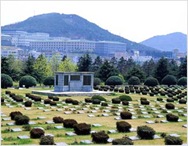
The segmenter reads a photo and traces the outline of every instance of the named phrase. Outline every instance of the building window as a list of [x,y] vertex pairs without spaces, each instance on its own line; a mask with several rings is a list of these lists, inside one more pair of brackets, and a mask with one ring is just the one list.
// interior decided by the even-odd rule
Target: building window
[[56,85],[58,85],[58,75],[56,75]]
[[65,86],[68,85],[69,76],[68,75],[64,75],[64,84]]
[[80,75],[71,75],[70,78],[71,81],[75,80],[73,81],[77,80],[76,81],[80,80]]
[[91,85],[91,76],[90,76],[86,75],[88,76],[83,76],[83,85]]

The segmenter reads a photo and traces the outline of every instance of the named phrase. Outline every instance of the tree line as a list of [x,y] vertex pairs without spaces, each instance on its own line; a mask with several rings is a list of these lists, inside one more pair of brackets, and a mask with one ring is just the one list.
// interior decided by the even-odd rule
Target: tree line
[[161,80],[167,75],[173,75],[178,79],[182,77],[187,77],[187,57],[181,60],[181,65],[180,63],[179,67],[175,60],[170,60],[163,57],[158,60],[157,62],[152,59],[148,61],[145,61],[142,65],[138,64],[131,58],[127,60],[122,57],[119,59],[113,57],[109,60],[103,59],[98,55],[93,61],[89,54],[85,54],[79,58],[77,64],[73,63],[70,59],[65,56],[62,59],[59,54],[55,54],[48,60],[45,56],[41,54],[36,59],[31,55],[26,59],[28,60],[23,61],[16,59],[11,55],[7,57],[1,57],[1,72],[8,75],[15,81],[19,81],[22,76],[29,75],[35,78],[39,84],[42,84],[47,77],[54,76],[55,71],[70,72],[80,71],[85,72],[94,72],[94,76],[101,79],[104,83],[110,76],[119,76],[123,81],[127,82],[130,77],[135,76],[139,78],[141,82],[144,82],[147,77],[155,77],[161,84]]

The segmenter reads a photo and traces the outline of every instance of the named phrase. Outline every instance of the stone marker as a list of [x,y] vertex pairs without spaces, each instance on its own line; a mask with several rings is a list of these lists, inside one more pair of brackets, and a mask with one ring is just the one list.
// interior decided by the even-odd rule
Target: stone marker
[[31,110],[31,108],[30,107],[26,107],[23,109],[27,110]]
[[94,117],[96,116],[92,114],[88,114],[88,117]]
[[76,134],[72,132],[66,132],[65,134],[68,136],[75,136]]
[[89,134],[95,133],[97,132],[93,130],[89,132],[91,133]]
[[41,107],[37,107],[37,109],[43,110],[45,108]]
[[61,126],[56,126],[53,128],[59,129],[63,129],[65,127]]
[[109,110],[105,110],[102,112],[108,113],[111,111]]
[[72,114],[72,112],[70,111],[65,111],[64,114]]
[[130,132],[136,132],[138,130],[135,128],[130,128],[130,130],[129,128]]
[[23,130],[20,128],[14,128],[10,130],[13,132],[19,132]]
[[156,139],[160,139],[161,137],[157,135],[153,135],[155,136],[152,138]]
[[18,139],[29,139],[30,137],[26,135],[20,135],[22,136],[17,136]]
[[90,140],[81,140],[80,143],[88,144],[92,144],[93,142]]
[[137,117],[136,116],[132,116],[132,119],[136,119]]
[[156,114],[162,113],[159,111],[154,111],[155,115]]
[[45,136],[49,136],[54,137],[54,135],[52,134],[45,134]]
[[93,113],[97,113],[97,111],[95,110],[90,111]]
[[102,116],[106,117],[110,116],[108,114],[104,113],[103,112]]
[[128,109],[128,111],[134,111],[134,109]]
[[31,121],[30,120],[29,125],[33,125],[37,123],[33,121]]
[[181,136],[175,133],[173,134],[169,134],[170,136],[179,137]]
[[59,112],[64,110],[60,109],[56,109],[56,111],[60,111]]
[[45,124],[54,124],[54,122],[52,121],[46,121]]
[[148,115],[146,115],[142,117],[146,118],[150,118],[152,117]]
[[143,114],[148,114],[148,112],[140,112]]
[[1,115],[2,117],[6,117],[7,115],[2,113]]
[[121,117],[116,117],[113,119],[118,120],[122,120]]
[[49,109],[45,109],[42,111],[46,112],[50,112],[52,110]]
[[146,123],[150,124],[154,124],[156,122],[152,121],[146,121]]
[[181,127],[187,128],[187,124],[186,124]]
[[182,119],[178,119],[178,122],[182,122],[183,120]]
[[39,116],[38,115],[37,119],[45,119],[47,117]]
[[108,130],[109,135],[110,134],[113,133],[117,133],[117,130],[115,130],[111,129],[113,130]]
[[76,113],[80,114],[84,114],[84,111],[79,111]]
[[177,110],[178,113],[183,113],[183,110]]
[[66,146],[68,145],[64,142],[59,142],[54,144],[57,146]]
[[14,126],[15,124],[15,122],[11,122],[6,124],[6,125],[10,126]]
[[8,121],[12,119],[9,117],[5,118],[2,118],[3,121]]
[[129,139],[133,140],[131,141],[139,140],[141,139],[137,136],[130,136]]
[[168,121],[166,120],[162,120],[159,122],[164,123],[168,123]]
[[44,130],[44,128],[40,127],[34,127],[34,129],[40,129]]
[[157,115],[157,118],[163,118],[165,116],[163,115]]
[[100,124],[92,124],[93,127],[99,127],[103,125]]
[[113,143],[112,142],[114,139],[115,138],[110,138],[106,141],[109,143]]

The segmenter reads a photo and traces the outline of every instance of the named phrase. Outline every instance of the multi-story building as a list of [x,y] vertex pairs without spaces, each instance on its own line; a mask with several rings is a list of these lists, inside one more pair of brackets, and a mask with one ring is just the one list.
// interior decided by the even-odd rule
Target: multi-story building
[[23,50],[19,48],[8,46],[1,46],[1,56],[6,57],[10,56],[8,55],[13,55],[15,59],[19,59],[19,55]]

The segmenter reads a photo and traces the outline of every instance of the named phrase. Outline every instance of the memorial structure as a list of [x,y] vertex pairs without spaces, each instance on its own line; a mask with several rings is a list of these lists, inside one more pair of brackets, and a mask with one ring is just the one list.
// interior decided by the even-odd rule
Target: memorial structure
[[56,72],[54,78],[54,91],[57,92],[67,92],[71,91],[82,92],[88,92],[93,91],[93,87],[94,73],[92,72]]

